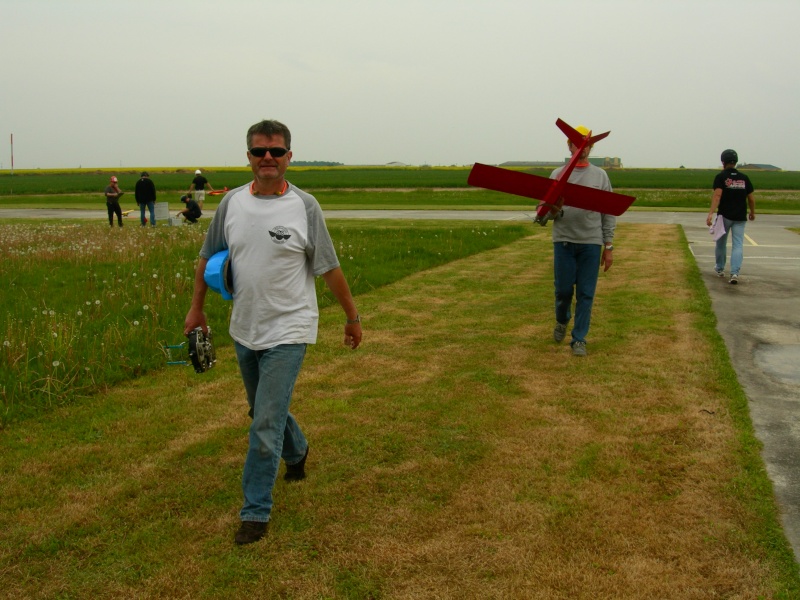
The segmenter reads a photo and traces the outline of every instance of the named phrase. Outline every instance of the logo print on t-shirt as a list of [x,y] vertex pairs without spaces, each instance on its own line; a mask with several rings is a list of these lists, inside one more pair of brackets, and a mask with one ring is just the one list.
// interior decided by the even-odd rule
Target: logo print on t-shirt
[[291,236],[288,229],[282,226],[278,226],[269,231],[269,233],[273,242],[277,244],[284,244]]
[[726,188],[731,189],[746,189],[745,180],[736,180],[728,177],[725,181]]

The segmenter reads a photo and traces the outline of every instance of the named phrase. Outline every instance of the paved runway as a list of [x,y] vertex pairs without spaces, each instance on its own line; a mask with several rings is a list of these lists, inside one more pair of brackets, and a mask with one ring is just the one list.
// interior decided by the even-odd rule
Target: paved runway
[[[785,533],[794,550],[796,560],[800,561],[800,296],[800,235],[787,231],[789,227],[800,228],[800,215],[760,215],[746,226],[744,261],[738,285],[730,285],[727,278],[719,278],[714,273],[714,245],[705,223],[705,213],[630,211],[618,219],[620,223],[651,223],[676,224],[682,226],[711,298],[713,308],[718,319],[718,328],[726,344],[739,380],[747,396],[756,435],[763,444],[763,457],[779,503]],[[513,211],[325,210],[326,218],[368,219],[385,218],[413,220],[441,219],[476,220],[530,220],[529,214]],[[26,210],[0,209],[0,218],[107,219],[106,211],[42,209]],[[138,217],[133,213],[127,220],[131,226],[138,226]],[[206,211],[203,218],[212,216],[214,211]]]

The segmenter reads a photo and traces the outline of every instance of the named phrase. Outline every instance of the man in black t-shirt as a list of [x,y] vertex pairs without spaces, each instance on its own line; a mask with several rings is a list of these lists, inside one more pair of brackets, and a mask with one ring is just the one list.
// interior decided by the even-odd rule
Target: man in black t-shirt
[[197,223],[198,219],[203,215],[197,202],[186,195],[181,197],[181,201],[186,204],[186,208],[177,214],[184,216],[187,221],[192,224]]
[[730,273],[730,284],[737,284],[740,270],[743,260],[743,241],[746,221],[755,219],[755,211],[754,188],[748,177],[736,169],[739,155],[733,150],[729,149],[722,152],[721,159],[723,170],[715,176],[713,187],[714,191],[710,210],[707,217],[707,225],[711,227],[714,211],[718,213],[717,219],[723,218],[725,233],[716,240],[715,259],[715,271],[719,277],[723,277],[727,258],[726,253],[728,233],[732,233],[732,243]]

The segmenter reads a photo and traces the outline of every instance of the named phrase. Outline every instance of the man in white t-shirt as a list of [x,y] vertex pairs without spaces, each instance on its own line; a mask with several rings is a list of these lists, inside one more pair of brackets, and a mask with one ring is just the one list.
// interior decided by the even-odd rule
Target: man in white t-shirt
[[291,158],[291,135],[287,127],[278,121],[266,120],[251,126],[247,134],[247,156],[255,178],[252,182],[227,193],[222,200],[209,227],[196,272],[192,304],[185,321],[185,334],[199,326],[208,331],[203,306],[208,287],[204,279],[206,264],[215,253],[228,248],[232,275],[233,305],[230,326],[252,419],[242,481],[244,503],[240,513],[241,524],[234,541],[241,545],[258,541],[265,535],[273,503],[272,493],[281,458],[286,462],[285,481],[298,481],[304,478],[308,444],[296,420],[289,412],[292,391],[308,345],[317,342],[318,311],[314,277],[321,276],[345,312],[344,344],[353,349],[359,346],[362,336],[360,318],[316,199],[288,182],[284,177]]

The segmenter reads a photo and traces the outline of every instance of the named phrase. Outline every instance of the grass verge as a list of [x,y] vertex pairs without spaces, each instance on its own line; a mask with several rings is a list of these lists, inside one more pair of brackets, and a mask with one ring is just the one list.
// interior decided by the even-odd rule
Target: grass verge
[[[390,209],[439,210],[519,210],[535,212],[537,201],[529,198],[475,188],[453,189],[439,189],[411,188],[402,190],[394,189],[357,189],[343,190],[335,189],[311,190],[325,210],[382,210]],[[710,190],[672,189],[634,189],[614,188],[618,192],[637,197],[632,210],[690,210],[707,211],[710,205]],[[102,194],[54,194],[47,195],[30,195],[0,196],[0,209],[56,209],[105,210],[105,203]],[[800,211],[800,190],[771,191],[758,189],[756,193],[757,211],[761,213],[773,213],[796,214]],[[172,215],[179,210],[181,193],[160,193],[158,201],[169,202]],[[123,196],[121,203],[124,210],[134,209],[133,222],[137,220],[139,214],[133,195]],[[208,196],[204,204],[204,211],[215,210],[221,196]]]
[[578,359],[552,340],[551,246],[546,229],[499,248],[426,270],[359,296],[366,343],[355,353],[341,348],[341,311],[328,308],[322,312],[320,344],[310,350],[292,405],[311,442],[307,481],[293,485],[277,484],[275,510],[268,540],[243,549],[232,544],[240,498],[239,479],[247,438],[245,402],[232,353],[224,349],[217,368],[199,377],[188,369],[167,369],[1,433],[0,590],[14,598],[665,598],[796,598],[800,592],[796,566],[778,525],[773,499],[741,393],[714,325],[710,303],[688,251],[678,226],[620,225],[614,269],[601,276],[587,359]]

